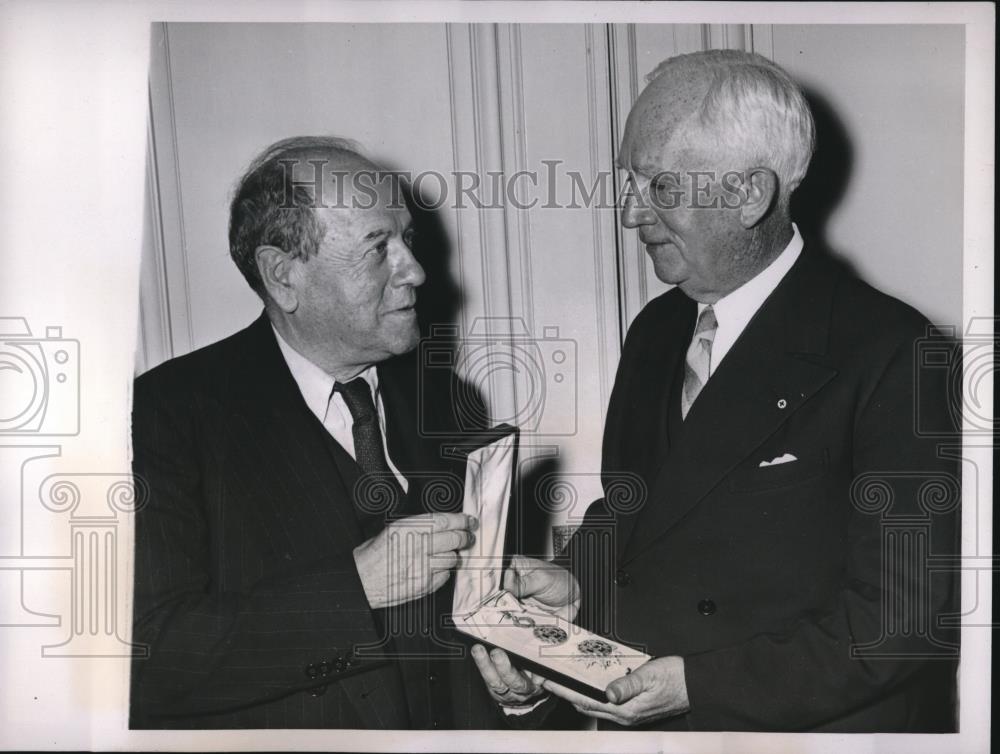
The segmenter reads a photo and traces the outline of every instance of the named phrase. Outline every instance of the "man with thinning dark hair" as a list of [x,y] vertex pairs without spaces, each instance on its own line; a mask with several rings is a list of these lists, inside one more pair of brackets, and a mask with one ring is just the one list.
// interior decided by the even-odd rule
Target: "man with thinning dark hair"
[[461,647],[441,624],[452,603],[445,585],[462,549],[473,544],[477,522],[460,511],[464,472],[443,454],[441,442],[420,435],[417,411],[436,408],[410,354],[419,340],[415,303],[426,274],[414,255],[414,229],[397,183],[343,139],[308,137],[279,141],[256,159],[240,181],[231,204],[230,253],[265,308],[254,324],[222,341],[159,366],[135,380],[133,417],[134,473],[148,485],[150,500],[136,513],[134,637],[150,651],[132,666],[131,726],[139,728],[477,728],[503,725],[506,715],[486,695]]

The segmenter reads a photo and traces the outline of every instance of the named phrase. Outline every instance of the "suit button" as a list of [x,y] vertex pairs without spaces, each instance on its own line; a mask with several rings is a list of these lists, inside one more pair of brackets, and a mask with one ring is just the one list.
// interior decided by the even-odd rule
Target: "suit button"
[[428,674],[428,681],[432,683],[436,682],[438,679],[437,673],[432,672]]
[[305,669],[305,673],[309,679],[313,679],[317,678],[319,674],[319,670],[315,664],[309,663]]
[[713,615],[717,609],[716,603],[709,599],[699,601],[697,606],[698,612],[705,616]]
[[324,685],[310,690],[310,696],[315,697],[319,697],[324,695],[327,691],[327,686]]
[[626,571],[620,568],[616,573],[614,580],[615,584],[620,587],[627,587],[631,582],[631,575]]
[[320,662],[317,668],[320,675],[326,677],[330,672],[330,663],[325,660]]
[[435,730],[436,729],[440,728],[440,722],[439,720],[435,720],[432,722],[432,726]]

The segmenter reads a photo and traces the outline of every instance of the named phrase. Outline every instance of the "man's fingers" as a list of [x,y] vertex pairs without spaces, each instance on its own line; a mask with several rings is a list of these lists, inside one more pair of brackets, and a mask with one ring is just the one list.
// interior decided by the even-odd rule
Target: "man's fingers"
[[463,513],[451,513],[438,512],[430,514],[433,520],[432,531],[437,532],[452,530],[462,530],[475,531],[478,527],[478,521],[476,517]]
[[431,579],[430,594],[441,588],[449,579],[451,571],[449,570],[438,570],[433,573]]
[[430,566],[433,572],[449,572],[459,564],[459,555],[453,550],[449,550],[438,554],[434,554],[430,561]]
[[606,690],[606,694],[611,703],[616,704],[621,704],[631,699],[637,695],[643,690],[644,686],[641,675],[638,672],[629,674],[617,679],[609,684]]
[[611,705],[603,704],[568,688],[556,682],[546,679],[542,685],[544,689],[566,700],[586,714],[591,714],[596,711],[603,711],[612,715],[612,710]]
[[522,579],[528,577],[535,571],[540,569],[544,570],[551,566],[545,561],[517,554],[511,557],[509,571]]
[[579,597],[579,588],[570,572],[560,566],[544,561],[517,555],[512,558],[510,568],[505,572],[503,587],[519,598],[525,599],[535,596],[545,609],[560,608],[570,604]]
[[463,550],[469,547],[475,540],[474,534],[467,530],[446,530],[433,534],[431,544],[431,553],[435,554],[458,550]]
[[477,517],[463,513],[435,512],[416,515],[395,521],[392,525],[399,526],[410,526],[422,531],[441,532],[451,530],[466,530],[475,531],[479,525]]
[[585,707],[589,707],[595,704],[593,700],[554,681],[546,678],[541,685],[548,691],[564,699],[574,705],[579,705]]
[[509,566],[504,576],[504,588],[519,597],[530,595],[544,588],[545,576],[544,572],[539,572],[539,568],[546,566],[545,562],[521,555],[513,555]]
[[609,721],[621,725],[626,726],[630,724],[619,716],[599,709],[586,709],[574,704],[574,708],[580,713],[586,716]]
[[515,668],[511,664],[508,655],[503,650],[495,649],[489,654],[500,677],[505,684],[514,691],[520,693],[527,693],[533,690],[531,682],[526,678]]
[[489,689],[496,693],[503,690],[507,685],[500,677],[489,654],[482,645],[477,644],[472,647],[471,654],[484,681]]
[[530,570],[538,564],[545,562],[519,554],[511,555],[509,570],[519,573]]
[[507,569],[505,569],[502,582],[503,588],[510,592],[516,596],[520,596],[521,586],[521,580],[517,568],[517,559],[521,556],[513,556]]
[[637,715],[640,711],[636,703],[621,705],[600,702],[547,679],[543,681],[542,686],[545,690],[566,700],[580,713],[588,716],[611,721],[624,726],[634,725],[638,719]]
[[529,670],[523,670],[522,673],[537,686],[541,687],[545,678]]

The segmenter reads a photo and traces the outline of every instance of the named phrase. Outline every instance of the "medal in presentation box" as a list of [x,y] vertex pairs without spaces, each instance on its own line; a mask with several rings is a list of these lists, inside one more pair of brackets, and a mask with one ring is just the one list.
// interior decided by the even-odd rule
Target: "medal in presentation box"
[[470,641],[502,649],[513,656],[512,663],[597,700],[606,701],[605,689],[610,682],[633,671],[651,658],[640,651],[587,631],[564,619],[548,612],[529,598],[523,602],[503,588],[503,574],[507,564],[505,549],[510,513],[510,501],[518,439],[517,428],[501,425],[463,443],[458,450],[467,456],[463,512],[476,516],[479,521],[475,545],[460,553],[460,562],[456,570],[452,618],[458,631]]

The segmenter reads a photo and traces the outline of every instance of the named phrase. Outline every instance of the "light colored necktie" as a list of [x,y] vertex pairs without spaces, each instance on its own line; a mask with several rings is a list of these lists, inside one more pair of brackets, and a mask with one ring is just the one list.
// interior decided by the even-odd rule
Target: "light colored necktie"
[[693,338],[686,355],[683,389],[681,400],[682,418],[686,417],[692,405],[708,380],[710,375],[712,346],[718,327],[717,319],[711,306],[707,306],[702,312],[698,319]]

